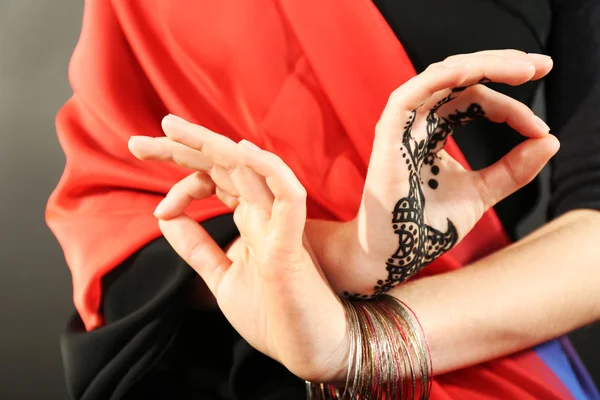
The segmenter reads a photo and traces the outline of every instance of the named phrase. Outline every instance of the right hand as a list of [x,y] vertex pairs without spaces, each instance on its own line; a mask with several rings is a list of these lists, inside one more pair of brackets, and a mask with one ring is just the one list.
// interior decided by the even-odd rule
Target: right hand
[[[512,50],[497,50],[454,56],[435,64],[394,91],[378,123],[362,199],[357,218],[348,224],[347,242],[343,246],[346,255],[339,255],[343,265],[337,273],[332,273],[328,265],[323,264],[333,287],[353,297],[369,298],[385,292],[407,280],[459,243],[487,210],[531,181],[558,150],[559,144],[543,121],[522,103],[483,85],[482,81],[518,85],[544,76],[552,69],[552,59],[541,55],[531,55]],[[494,164],[478,171],[467,170],[444,150],[447,139],[455,130],[477,118],[486,118],[494,122],[505,122],[528,139],[516,147]]]
[[[529,55],[513,50],[498,50],[455,56],[432,66],[397,89],[391,96],[376,129],[375,140],[362,200],[357,218],[347,223],[331,223],[328,229],[311,229],[310,239],[329,282],[337,292],[363,298],[382,293],[410,278],[438,257],[452,248],[470,231],[486,210],[532,180],[558,149],[558,142],[526,105],[479,84],[483,79],[515,85],[545,76],[552,67],[551,60],[546,56]],[[467,171],[443,150],[446,140],[455,128],[485,114],[490,121],[507,123],[529,139],[516,147],[496,163],[479,171]],[[138,158],[174,161],[180,165],[209,174],[216,185],[216,194],[226,204],[233,208],[237,206],[236,199],[228,195],[230,183],[221,169],[209,160],[210,154],[189,135],[174,135],[165,130],[168,138],[158,138],[136,149]],[[179,215],[192,199],[210,195],[193,189],[193,178],[174,188],[168,196],[171,200],[163,215],[169,217]]]

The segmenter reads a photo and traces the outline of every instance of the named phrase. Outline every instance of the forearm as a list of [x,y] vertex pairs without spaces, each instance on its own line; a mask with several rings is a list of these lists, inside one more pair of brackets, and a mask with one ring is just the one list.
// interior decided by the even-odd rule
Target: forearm
[[437,374],[462,368],[522,350],[566,333],[600,318],[600,248],[595,241],[600,235],[600,212],[582,210],[569,213],[546,225],[529,236],[509,247],[460,270],[407,283],[392,290],[390,294],[402,300],[413,309],[421,322],[430,343],[434,369]]

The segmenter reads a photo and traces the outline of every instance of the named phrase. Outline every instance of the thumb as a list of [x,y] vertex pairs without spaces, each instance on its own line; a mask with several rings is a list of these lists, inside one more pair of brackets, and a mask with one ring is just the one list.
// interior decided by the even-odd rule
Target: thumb
[[541,138],[533,138],[525,141],[514,148],[501,159],[492,165],[479,171],[475,171],[476,177],[480,182],[480,195],[484,202],[486,210],[491,207],[530,182],[534,179],[550,159],[558,150],[560,146],[558,139],[554,136],[549,134]]
[[223,277],[231,264],[230,260],[207,232],[197,222],[185,215],[181,215],[177,217],[167,220],[159,220],[159,226],[164,236],[177,253],[201,276],[215,297],[217,297],[218,289]]

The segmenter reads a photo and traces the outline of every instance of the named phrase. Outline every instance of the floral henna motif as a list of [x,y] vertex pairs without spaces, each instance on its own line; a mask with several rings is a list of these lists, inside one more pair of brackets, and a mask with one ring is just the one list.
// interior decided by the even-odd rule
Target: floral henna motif
[[[392,213],[392,227],[398,238],[398,247],[386,262],[387,279],[379,280],[371,295],[343,293],[348,297],[364,299],[373,298],[406,281],[443,254],[451,249],[458,242],[458,234],[453,222],[447,219],[447,228],[444,233],[424,223],[425,198],[420,178],[422,167],[427,166],[435,177],[440,173],[440,167],[434,164],[439,157],[435,154],[444,147],[447,140],[457,126],[461,126],[475,119],[486,116],[479,104],[473,103],[464,111],[456,111],[442,118],[436,114],[440,107],[456,98],[457,93],[464,91],[466,87],[452,89],[450,94],[435,105],[426,116],[427,138],[417,142],[411,134],[418,110],[413,110],[404,128],[401,156],[405,159],[409,174],[409,195],[398,200]],[[432,178],[426,183],[433,191],[439,187],[438,179]]]

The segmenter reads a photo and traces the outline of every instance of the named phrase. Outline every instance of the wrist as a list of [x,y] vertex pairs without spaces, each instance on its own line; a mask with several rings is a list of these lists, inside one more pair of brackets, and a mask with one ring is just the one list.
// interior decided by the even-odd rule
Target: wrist
[[342,294],[346,289],[342,282],[348,278],[344,275],[350,272],[354,273],[358,269],[353,266],[360,266],[368,268],[365,264],[365,258],[360,249],[357,234],[357,224],[355,220],[345,222],[318,220],[308,220],[305,229],[306,235],[314,252],[316,258],[321,266],[328,281],[333,288],[338,294]]

